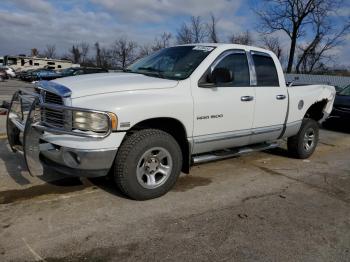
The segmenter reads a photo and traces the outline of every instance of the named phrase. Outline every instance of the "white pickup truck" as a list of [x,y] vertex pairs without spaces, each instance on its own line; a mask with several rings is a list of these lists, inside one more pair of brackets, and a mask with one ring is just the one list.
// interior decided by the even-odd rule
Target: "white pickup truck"
[[287,86],[279,60],[271,51],[248,46],[228,44],[190,44],[163,49],[136,62],[123,72],[77,76],[38,82],[33,93],[20,90],[14,94],[8,116],[8,139],[12,150],[23,150],[29,170],[33,173],[42,172],[39,164],[67,175],[92,177],[96,176],[113,175],[119,189],[132,199],[143,200],[161,196],[173,187],[181,171],[188,174],[191,165],[230,157],[256,150],[262,150],[278,146],[277,140],[287,138],[290,155],[299,158],[307,158],[313,153],[318,141],[318,122],[326,118],[331,111],[335,95],[334,87],[325,85]]

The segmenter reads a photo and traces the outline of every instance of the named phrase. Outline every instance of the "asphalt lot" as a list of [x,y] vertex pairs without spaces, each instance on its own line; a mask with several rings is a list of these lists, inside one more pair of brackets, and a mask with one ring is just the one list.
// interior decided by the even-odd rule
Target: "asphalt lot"
[[[142,202],[132,201],[121,195],[116,189],[112,180],[106,178],[92,179],[64,178],[58,174],[46,173],[41,177],[31,177],[26,170],[21,156],[9,151],[5,138],[0,139],[0,261],[282,261],[350,261],[350,128],[344,123],[329,122],[320,134],[320,143],[314,155],[308,160],[289,159],[283,142],[281,148],[202,165],[192,168],[190,175],[182,175],[173,190],[161,198]],[[0,84],[0,92],[11,89],[4,86],[6,82]],[[12,81],[13,87],[20,84]],[[1,117],[2,127],[5,118]]]

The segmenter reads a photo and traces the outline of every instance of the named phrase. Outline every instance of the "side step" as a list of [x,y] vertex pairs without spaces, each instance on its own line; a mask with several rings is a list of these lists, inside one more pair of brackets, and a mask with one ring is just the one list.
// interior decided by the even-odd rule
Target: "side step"
[[274,148],[279,147],[279,143],[264,143],[260,144],[254,144],[254,145],[237,148],[216,151],[199,155],[195,155],[192,159],[193,161],[193,165],[197,165],[203,163],[214,161],[221,160],[253,152],[258,151],[260,151]]

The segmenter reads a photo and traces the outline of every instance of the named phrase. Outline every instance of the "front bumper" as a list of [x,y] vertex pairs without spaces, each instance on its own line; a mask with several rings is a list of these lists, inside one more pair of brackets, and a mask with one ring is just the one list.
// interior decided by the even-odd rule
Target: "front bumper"
[[94,177],[103,176],[107,175],[113,163],[114,159],[116,155],[117,149],[113,150],[87,150],[68,148],[50,144],[46,144],[46,148],[40,152],[39,158],[45,169],[50,169],[55,171],[69,176],[90,177]]
[[124,137],[125,132],[111,132],[98,136],[87,134],[72,133],[50,128],[40,125],[40,112],[38,115],[38,99],[27,94],[16,93],[10,105],[7,122],[7,131],[9,143],[13,151],[23,151],[26,164],[31,174],[35,176],[43,175],[45,169],[52,169],[60,173],[72,176],[94,177],[107,175],[112,165],[116,155],[118,147]]

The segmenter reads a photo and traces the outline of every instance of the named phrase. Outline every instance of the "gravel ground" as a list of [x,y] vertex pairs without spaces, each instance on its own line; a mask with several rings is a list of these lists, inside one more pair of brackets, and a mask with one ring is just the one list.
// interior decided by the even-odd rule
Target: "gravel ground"
[[9,151],[6,140],[0,138],[0,261],[281,261],[350,261],[350,129],[343,124],[329,123],[320,133],[320,143],[314,155],[308,160],[289,159],[282,142],[281,148],[193,167],[190,175],[182,175],[173,190],[161,198],[140,202],[130,200],[121,195],[110,178],[91,179],[65,178],[57,174],[46,173],[41,177],[31,177],[25,169],[22,156]]

